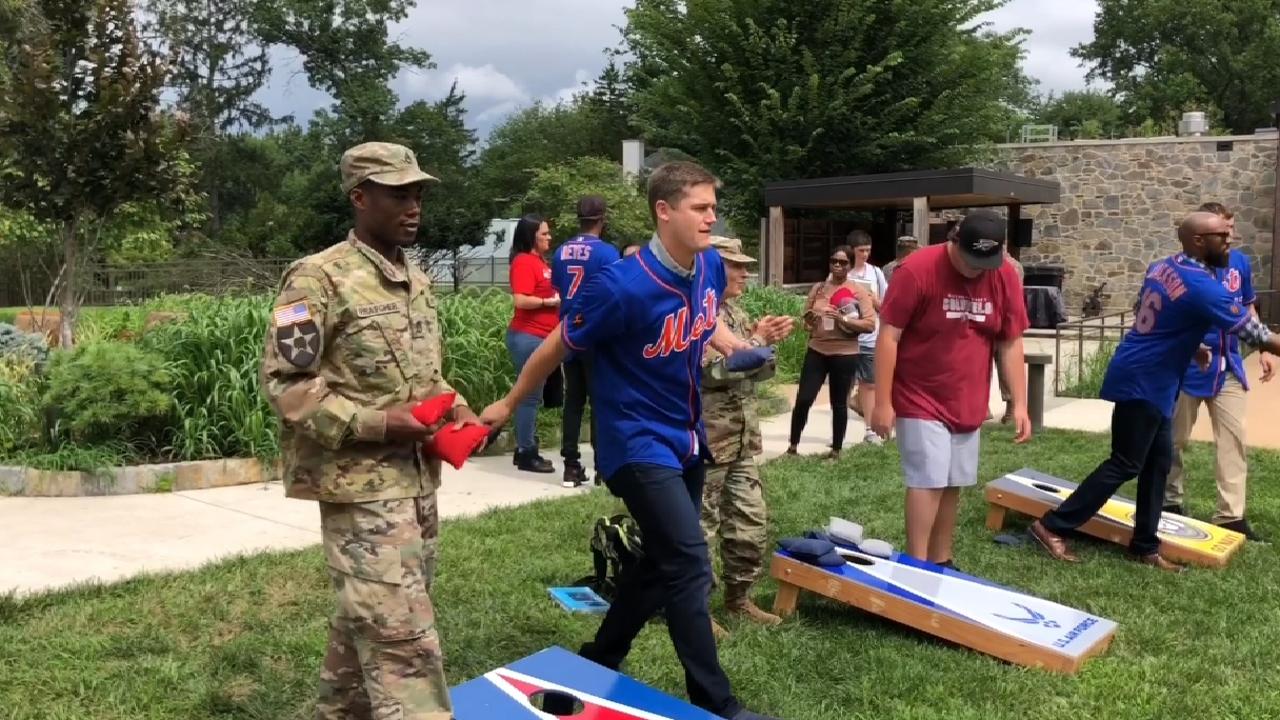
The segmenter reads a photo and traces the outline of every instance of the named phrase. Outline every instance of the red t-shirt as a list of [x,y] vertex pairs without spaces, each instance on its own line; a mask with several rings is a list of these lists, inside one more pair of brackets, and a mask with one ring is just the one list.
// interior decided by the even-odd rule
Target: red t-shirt
[[[551,269],[542,257],[536,253],[526,252],[516,256],[511,263],[509,277],[510,286],[513,293],[542,298],[555,297],[556,291],[551,281]],[[524,309],[516,308],[508,328],[540,337],[546,337],[555,327],[559,319],[559,307],[551,306],[546,308]]]
[[881,323],[901,329],[891,400],[897,417],[940,421],[956,434],[976,431],[987,418],[992,366],[996,342],[1021,336],[1029,325],[1021,283],[1013,266],[1006,261],[998,271],[989,271],[974,279],[965,278],[953,265],[947,251],[947,242],[918,250],[896,267],[881,309]]

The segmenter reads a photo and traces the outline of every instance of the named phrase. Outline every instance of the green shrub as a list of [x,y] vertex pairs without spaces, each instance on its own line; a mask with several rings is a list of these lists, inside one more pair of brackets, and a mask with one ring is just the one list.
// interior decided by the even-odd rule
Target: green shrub
[[0,359],[9,358],[21,362],[28,362],[34,364],[37,369],[42,368],[47,363],[49,351],[45,338],[40,334],[23,332],[13,325],[5,323],[0,323]]
[[114,342],[77,346],[73,351],[56,354],[49,370],[45,402],[54,415],[53,437],[60,443],[69,440],[81,446],[119,442],[153,445],[171,420],[174,404],[170,394],[172,378],[161,357],[130,344]]
[[1107,369],[1115,353],[1117,343],[1108,340],[1101,343],[1098,348],[1084,357],[1083,361],[1077,358],[1065,364],[1062,382],[1065,386],[1059,394],[1064,397],[1089,398],[1098,398]]
[[[260,389],[258,378],[266,326],[270,312],[271,298],[265,296],[212,298],[207,296],[190,296],[181,299],[170,297],[163,299],[163,309],[187,312],[186,318],[157,326],[145,332],[138,344],[163,358],[171,384],[176,419],[168,435],[167,452],[176,459],[194,460],[224,457],[272,457],[278,452],[277,422]],[[149,311],[157,308],[149,304]]]
[[751,318],[756,319],[767,315],[782,316],[790,316],[796,319],[796,331],[776,347],[777,367],[777,377],[779,381],[791,383],[798,381],[809,337],[803,331],[801,320],[805,300],[804,296],[781,288],[754,286],[748,288],[739,301]]
[[18,450],[39,446],[42,433],[43,417],[41,396],[42,382],[33,362],[14,358],[0,358],[0,456],[6,456]]
[[0,324],[15,325],[18,311],[13,309],[0,309]]
[[125,306],[97,309],[93,312],[83,313],[76,326],[76,343],[86,345],[109,341],[130,341],[141,335],[147,312],[142,306]]

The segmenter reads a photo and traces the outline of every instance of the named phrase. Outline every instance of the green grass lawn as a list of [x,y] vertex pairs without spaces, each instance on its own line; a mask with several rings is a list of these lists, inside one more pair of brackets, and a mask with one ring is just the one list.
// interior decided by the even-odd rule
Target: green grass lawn
[[[1118,546],[1078,542],[1085,565],[1056,564],[1029,545],[1009,549],[992,543],[978,490],[965,495],[956,558],[966,571],[1116,620],[1120,627],[1110,650],[1073,677],[1016,667],[821,599],[803,598],[798,615],[777,629],[731,624],[720,654],[738,693],[750,705],[791,720],[868,718],[1108,718],[1268,718],[1280,713],[1280,692],[1273,676],[1280,663],[1280,565],[1271,546],[1250,545],[1223,571],[1197,569],[1174,577],[1125,561]],[[306,718],[323,649],[330,598],[320,553],[312,550],[229,561],[200,571],[45,595],[22,601],[0,600],[0,717],[13,719]],[[445,523],[436,595],[449,679],[455,684],[552,644],[574,649],[592,635],[598,619],[565,614],[547,598],[545,587],[573,580],[591,571],[586,535],[593,518],[618,506],[606,492],[596,493]],[[785,458],[765,468],[774,537],[801,533],[837,515],[862,522],[870,534],[902,544],[902,495],[895,450],[857,447],[836,464],[812,458]],[[985,479],[1028,465],[1070,479],[1083,478],[1108,449],[1106,436],[1049,431],[1024,448],[1011,445],[1009,432],[998,428],[985,436],[980,476]],[[625,669],[641,680],[683,697],[683,678],[663,625],[653,624],[642,633]],[[1251,516],[1261,531],[1280,532],[1280,495],[1268,481],[1280,470],[1280,453],[1254,452]],[[1213,504],[1210,448],[1198,444],[1189,455],[1193,515],[1208,516]],[[770,605],[776,587],[769,579],[758,590],[763,605]]]

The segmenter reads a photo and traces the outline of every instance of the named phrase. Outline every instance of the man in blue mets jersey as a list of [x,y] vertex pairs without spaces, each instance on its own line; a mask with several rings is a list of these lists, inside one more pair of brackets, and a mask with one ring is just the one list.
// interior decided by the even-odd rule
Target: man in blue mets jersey
[[[622,499],[641,530],[646,555],[621,576],[616,596],[595,637],[579,651],[586,658],[616,671],[645,623],[662,607],[675,650],[685,671],[690,702],[720,716],[736,720],[769,720],[741,706],[718,660],[708,605],[711,578],[707,547],[699,522],[705,460],[709,458],[701,414],[701,361],[707,344],[726,355],[729,370],[751,370],[767,362],[773,351],[740,340],[715,318],[727,280],[721,258],[710,246],[718,180],[699,165],[677,161],[656,169],[648,183],[649,206],[656,225],[656,236],[637,253],[601,270],[575,298],[571,312],[531,357],[508,395],[485,409],[481,419],[493,428],[505,423],[516,404],[554,370],[568,352],[592,352],[591,392],[600,436],[598,465],[611,492]],[[791,318],[770,318],[761,322],[790,328]]]
[[1194,212],[1178,228],[1183,251],[1150,265],[1143,284],[1134,324],[1122,340],[1108,368],[1100,395],[1113,403],[1111,454],[1060,506],[1029,526],[1030,535],[1056,559],[1079,562],[1061,536],[1085,523],[1096,514],[1121,485],[1136,476],[1138,480],[1134,529],[1128,552],[1133,559],[1162,570],[1177,572],[1184,568],[1162,557],[1157,532],[1166,482],[1172,460],[1172,417],[1182,378],[1193,356],[1202,367],[1209,363],[1209,354],[1200,342],[1210,328],[1218,328],[1271,353],[1280,352],[1280,341],[1217,279],[1216,270],[1228,267],[1231,233],[1225,219],[1211,212]]
[[[607,208],[605,199],[597,195],[586,195],[578,201],[576,213],[579,221],[579,234],[568,240],[555,251],[552,263],[552,282],[562,299],[560,317],[563,321],[587,281],[603,268],[621,259],[615,246],[599,238],[605,227]],[[562,486],[572,488],[587,483],[578,446],[583,412],[589,397],[590,353],[574,353],[564,361],[565,393],[563,413],[561,454],[565,462]],[[591,445],[594,457],[598,451],[596,416],[592,413]],[[599,470],[596,466],[596,484],[600,483]]]

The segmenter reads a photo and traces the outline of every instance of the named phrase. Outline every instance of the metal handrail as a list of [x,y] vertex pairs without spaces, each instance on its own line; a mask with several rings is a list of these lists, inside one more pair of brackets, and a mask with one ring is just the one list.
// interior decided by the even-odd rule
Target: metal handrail
[[1066,334],[1069,342],[1072,338],[1068,336],[1074,330],[1077,347],[1076,365],[1077,387],[1083,383],[1084,355],[1084,346],[1087,334],[1097,333],[1096,341],[1100,343],[1108,339],[1120,339],[1130,323],[1128,318],[1133,314],[1133,310],[1123,310],[1077,321],[1061,323],[1056,327],[1055,342],[1054,394],[1058,397],[1062,393],[1061,378],[1063,370],[1062,357],[1062,343]]

